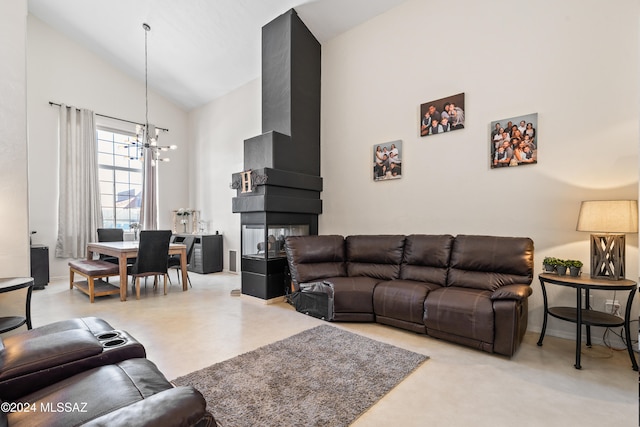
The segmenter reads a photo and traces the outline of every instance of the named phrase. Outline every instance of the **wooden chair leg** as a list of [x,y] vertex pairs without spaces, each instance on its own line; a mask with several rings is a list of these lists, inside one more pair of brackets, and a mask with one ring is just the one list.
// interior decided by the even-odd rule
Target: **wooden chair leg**
[[167,295],[167,282],[168,274],[164,274],[164,295]]
[[94,303],[95,292],[94,287],[94,278],[91,276],[87,277],[88,281],[89,293],[90,303]]
[[135,278],[136,295],[136,299],[140,300],[140,278],[139,276]]

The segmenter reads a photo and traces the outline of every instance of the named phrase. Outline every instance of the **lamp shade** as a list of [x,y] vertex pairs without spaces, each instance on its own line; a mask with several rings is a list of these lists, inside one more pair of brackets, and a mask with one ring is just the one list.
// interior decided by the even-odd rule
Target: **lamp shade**
[[576,230],[600,233],[633,233],[638,232],[638,209],[637,200],[603,200],[599,201],[582,201]]

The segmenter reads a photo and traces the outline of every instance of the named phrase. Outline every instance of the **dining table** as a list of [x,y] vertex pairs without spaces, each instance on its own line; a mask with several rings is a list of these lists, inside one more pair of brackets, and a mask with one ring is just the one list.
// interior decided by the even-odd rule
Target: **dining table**
[[[119,258],[118,259],[120,282],[120,297],[121,301],[126,301],[127,297],[127,259],[132,258],[137,258],[139,241],[116,241],[114,242],[93,242],[87,244],[87,259],[90,260],[94,259],[94,254],[101,254]],[[183,291],[188,291],[188,286],[186,250],[186,244],[174,243],[169,243],[169,255],[180,255]]]

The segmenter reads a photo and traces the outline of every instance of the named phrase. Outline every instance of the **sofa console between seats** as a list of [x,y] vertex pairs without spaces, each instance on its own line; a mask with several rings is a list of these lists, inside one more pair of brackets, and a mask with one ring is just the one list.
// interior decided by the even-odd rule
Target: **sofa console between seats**
[[291,236],[286,238],[286,252],[294,288],[298,291],[300,283],[323,281],[332,282],[334,289],[334,321],[378,322],[472,347],[488,352],[511,356],[515,353],[521,342],[527,327],[528,311],[528,298],[532,292],[530,285],[533,278],[533,242],[530,238],[465,235],[361,235],[351,236],[326,235],[322,236]]

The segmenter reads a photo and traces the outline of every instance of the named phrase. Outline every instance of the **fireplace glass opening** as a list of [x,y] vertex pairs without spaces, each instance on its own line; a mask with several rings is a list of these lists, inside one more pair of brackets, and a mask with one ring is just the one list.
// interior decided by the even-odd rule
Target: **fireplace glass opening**
[[242,256],[245,258],[261,260],[266,259],[286,258],[284,243],[286,236],[309,235],[309,224],[297,225],[267,225],[250,224],[242,226]]

